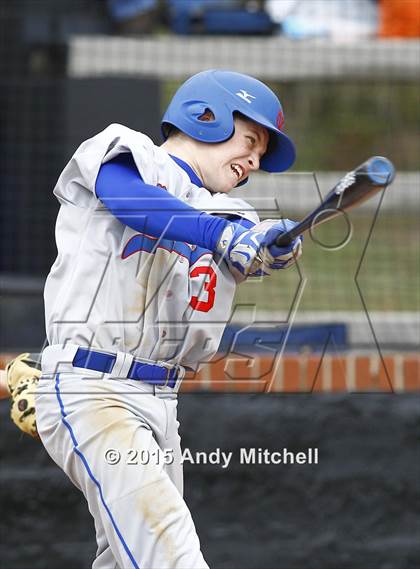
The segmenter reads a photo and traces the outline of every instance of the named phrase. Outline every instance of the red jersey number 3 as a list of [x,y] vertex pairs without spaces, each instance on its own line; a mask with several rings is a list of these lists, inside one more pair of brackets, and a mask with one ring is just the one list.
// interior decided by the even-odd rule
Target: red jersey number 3
[[205,275],[202,290],[205,291],[201,294],[207,293],[207,298],[200,300],[198,296],[192,296],[190,300],[190,306],[195,310],[203,312],[209,312],[214,305],[215,299],[215,289],[217,282],[217,276],[215,272],[211,267],[205,266],[196,266],[190,273],[190,278],[196,278]]

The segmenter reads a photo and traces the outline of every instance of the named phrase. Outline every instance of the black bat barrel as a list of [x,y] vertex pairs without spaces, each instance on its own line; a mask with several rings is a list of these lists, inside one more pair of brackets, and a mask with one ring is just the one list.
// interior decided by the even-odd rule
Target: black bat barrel
[[369,199],[392,182],[395,176],[395,169],[392,163],[385,157],[375,156],[368,159],[354,170],[347,173],[334,187],[319,206],[308,215],[292,229],[279,236],[274,244],[278,247],[283,247],[288,245],[303,232],[318,225],[355,206]]

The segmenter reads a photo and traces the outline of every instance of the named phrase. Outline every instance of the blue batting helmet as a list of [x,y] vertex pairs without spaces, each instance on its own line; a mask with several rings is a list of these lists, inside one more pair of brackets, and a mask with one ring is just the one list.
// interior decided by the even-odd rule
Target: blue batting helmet
[[[237,112],[268,129],[270,139],[267,151],[260,161],[260,169],[269,172],[281,172],[291,167],[295,159],[295,147],[291,140],[281,131],[284,121],[282,106],[276,95],[262,82],[250,76],[234,72],[218,70],[207,70],[199,73],[191,77],[177,90],[161,121],[162,134],[165,140],[169,133],[170,125],[174,126],[184,133],[197,140],[210,143],[222,142],[230,138],[234,131],[233,113]],[[209,109],[214,115],[214,120],[207,122],[198,119]]]

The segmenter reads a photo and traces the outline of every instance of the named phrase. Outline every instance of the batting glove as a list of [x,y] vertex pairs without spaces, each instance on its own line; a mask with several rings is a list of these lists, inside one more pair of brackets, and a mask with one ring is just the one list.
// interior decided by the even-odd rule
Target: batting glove
[[302,248],[303,236],[301,235],[294,239],[288,246],[278,247],[275,243],[277,237],[292,229],[298,223],[288,219],[284,219],[280,221],[276,220],[267,220],[258,225],[258,230],[264,230],[265,235],[261,243],[261,248],[260,255],[263,260],[264,267],[269,269],[268,275],[273,270],[286,269],[293,265],[302,254]]
[[225,258],[233,274],[237,271],[244,277],[251,276],[268,275],[274,270],[284,269],[292,265],[301,253],[301,237],[295,239],[289,246],[280,248],[272,244],[278,236],[290,229],[296,224],[289,220],[278,221],[268,220],[248,230],[235,223],[228,224],[222,233],[217,246],[217,252]]
[[232,272],[237,271],[242,275],[246,276],[259,268],[261,261],[258,257],[258,252],[261,247],[261,243],[264,237],[264,232],[248,230],[235,223],[229,223],[224,229],[217,245],[216,251],[225,259]]

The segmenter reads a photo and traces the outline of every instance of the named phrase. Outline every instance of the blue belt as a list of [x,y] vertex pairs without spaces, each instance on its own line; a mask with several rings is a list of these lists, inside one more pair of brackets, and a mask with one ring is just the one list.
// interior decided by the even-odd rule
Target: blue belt
[[[159,365],[147,363],[134,358],[127,375],[128,379],[139,380],[154,385],[175,387],[179,371],[179,366],[175,366],[170,368]],[[116,360],[116,355],[99,352],[79,347],[73,360],[73,366],[97,371],[105,373],[111,373]]]

